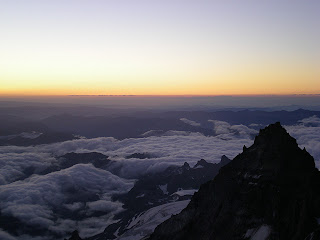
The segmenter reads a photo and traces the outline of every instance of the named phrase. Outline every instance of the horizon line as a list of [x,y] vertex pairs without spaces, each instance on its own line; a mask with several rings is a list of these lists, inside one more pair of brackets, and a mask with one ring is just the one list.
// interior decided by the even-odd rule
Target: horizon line
[[269,93],[271,94],[211,94],[213,95],[207,94],[167,94],[169,95],[163,94],[155,94],[151,95],[145,94],[76,94],[54,95],[26,95],[4,94],[6,95],[0,94],[0,98],[5,98],[10,97],[8,98],[16,97],[20,98],[27,97],[27,98],[32,97],[217,97],[226,96],[233,97],[231,96],[244,97],[265,96],[320,96],[320,93],[313,93],[311,94],[305,93],[279,94],[274,93],[276,94]]

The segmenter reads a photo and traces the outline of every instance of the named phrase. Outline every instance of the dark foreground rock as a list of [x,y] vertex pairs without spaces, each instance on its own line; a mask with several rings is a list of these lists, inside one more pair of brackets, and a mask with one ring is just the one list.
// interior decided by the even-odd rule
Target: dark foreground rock
[[75,230],[72,234],[70,238],[68,239],[71,240],[82,240],[82,237],[81,239],[77,230]]
[[320,175],[315,166],[313,157],[304,149],[300,149],[295,141],[278,122],[260,131],[252,146],[248,148],[244,147],[244,151],[236,157],[233,161],[222,168],[215,179],[202,185],[199,191],[195,194],[187,207],[179,214],[172,217],[157,227],[148,240],[227,240],[240,239],[275,240],[314,240],[319,239],[318,219],[320,215]]

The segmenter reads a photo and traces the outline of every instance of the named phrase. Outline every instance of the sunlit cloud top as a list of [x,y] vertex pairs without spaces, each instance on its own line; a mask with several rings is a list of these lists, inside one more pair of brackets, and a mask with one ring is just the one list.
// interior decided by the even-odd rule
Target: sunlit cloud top
[[320,14],[320,2],[316,0],[304,1],[290,0],[264,0],[260,1],[244,0],[199,1],[179,0],[146,1],[132,0],[106,1],[100,0],[57,0],[53,1],[41,0],[0,0],[0,94],[27,95],[100,94],[177,95],[181,94],[200,95],[233,94],[295,94],[304,93],[311,94],[320,93]]

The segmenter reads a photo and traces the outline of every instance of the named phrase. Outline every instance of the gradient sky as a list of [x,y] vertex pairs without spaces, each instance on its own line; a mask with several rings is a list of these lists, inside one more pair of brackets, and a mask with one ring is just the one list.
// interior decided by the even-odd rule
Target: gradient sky
[[177,95],[182,94],[197,95],[244,94],[320,94],[320,0],[314,0],[218,0],[163,0],[159,1],[147,0],[27,0],[0,0],[0,95],[44,95],[91,94]]

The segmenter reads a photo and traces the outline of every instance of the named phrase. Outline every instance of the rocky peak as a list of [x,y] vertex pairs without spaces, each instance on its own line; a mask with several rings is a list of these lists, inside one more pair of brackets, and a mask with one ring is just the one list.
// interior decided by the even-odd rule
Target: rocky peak
[[245,149],[228,164],[222,168],[217,176],[213,180],[201,185],[200,189],[193,197],[189,205],[179,214],[172,217],[157,227],[155,231],[151,236],[150,240],[173,240],[210,239],[214,240],[235,239],[243,239],[302,240],[320,227],[317,220],[320,216],[320,175],[314,164],[314,159],[308,152],[299,148],[296,142],[278,122],[261,130],[253,145]]
[[190,166],[186,161],[183,166],[184,169],[189,170],[190,168]]
[[73,230],[71,237],[70,236],[69,240],[82,240],[82,238],[80,238],[79,233],[76,229],[74,232]]
[[219,164],[223,165],[223,166],[227,164],[231,161],[226,155],[223,155],[221,158],[220,163]]
[[265,128],[260,130],[259,135],[255,137],[254,145],[266,147],[275,147],[277,148],[290,147],[294,148],[298,146],[296,140],[288,134],[286,130],[281,126],[280,122],[275,122],[277,123],[271,124]]
[[194,167],[195,168],[200,167],[198,166],[202,166],[203,167],[208,165],[208,162],[203,159],[202,159],[198,161]]
[[264,171],[264,172],[271,171],[273,175],[290,175],[298,173],[301,174],[314,171],[315,166],[313,157],[306,151],[299,148],[295,139],[289,135],[285,129],[278,122],[268,126],[260,131],[258,136],[255,137],[254,143],[251,147],[243,149],[243,153],[239,154],[234,160],[233,167],[234,167],[257,171],[258,169]]

